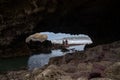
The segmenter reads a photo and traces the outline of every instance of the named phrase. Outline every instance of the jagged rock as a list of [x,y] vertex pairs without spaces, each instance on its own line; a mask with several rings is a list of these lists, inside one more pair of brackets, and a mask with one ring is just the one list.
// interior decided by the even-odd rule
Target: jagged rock
[[[25,39],[31,34],[36,32],[47,31],[59,32],[76,33],[80,34],[81,33],[90,35],[90,37],[94,40],[93,42],[97,44],[106,43],[118,40],[120,39],[119,33],[119,29],[116,27],[120,25],[119,20],[119,11],[117,8],[118,2],[111,0],[109,2],[106,0],[96,0],[98,1],[92,0],[71,0],[73,1],[65,0],[25,0],[17,1],[19,0],[6,0],[8,1],[1,0],[0,3],[0,49],[2,50],[0,54],[5,54],[7,49],[10,49],[9,53],[10,55],[14,53],[14,54],[20,51],[16,49],[19,48],[24,48],[22,47],[26,45],[22,45],[20,46],[21,43],[24,43]],[[15,48],[16,46],[17,44],[17,48]],[[14,52],[12,51],[17,50]],[[15,47],[10,47],[13,46]]]
[[81,71],[91,72],[93,68],[93,64],[91,63],[79,63],[77,67],[78,70]]
[[63,56],[54,57],[50,58],[49,63],[50,64],[60,65],[66,63],[73,63],[71,62],[78,64],[78,62],[82,62],[85,61],[86,56],[87,55],[83,53],[85,52],[75,52],[75,54],[73,53],[67,54]]
[[32,72],[32,74],[36,75],[42,72],[44,70],[42,70],[38,68],[34,68]]
[[28,71],[24,71],[23,70],[19,71],[11,71],[6,74],[6,76],[8,80],[13,80],[11,79],[16,80],[26,80],[28,76],[27,75],[29,74]]
[[108,44],[102,45],[100,45],[93,48],[91,48],[87,50],[86,50],[85,54],[87,55],[87,60],[94,61],[102,61],[100,60],[109,61],[113,61],[111,62],[116,61],[120,61],[120,55],[119,54],[120,42],[118,41]]
[[39,53],[51,53],[52,47],[52,43],[50,42],[52,41],[46,40],[42,42],[38,41],[31,41],[28,43],[27,44],[28,47],[32,53],[36,53],[34,52]]
[[64,61],[64,60],[62,56],[57,56],[59,57],[53,57],[49,59],[49,64],[48,62],[49,66],[51,64],[57,65],[60,65],[65,62]]
[[[86,50],[86,51],[70,53],[71,54],[65,54],[67,55],[51,58],[51,59],[48,65],[45,66],[41,68],[35,68],[34,70],[30,71],[26,70],[14,71],[9,71],[3,74],[0,73],[0,78],[4,80],[6,79],[8,80],[13,79],[30,80],[64,80],[77,80],[81,79],[86,80],[86,79],[91,80],[119,80],[120,78],[120,66],[119,57],[120,59],[118,52],[119,54],[119,49],[120,45],[119,40],[118,42],[110,43],[112,44],[100,45]],[[96,57],[98,57],[98,55],[102,53],[105,52],[103,58],[98,60]],[[115,56],[112,56],[113,55]]]
[[[60,79],[61,80],[75,80],[73,79],[69,76],[62,76]],[[59,80],[59,79],[58,79],[58,80]]]
[[88,80],[88,79],[84,77],[81,77],[76,80]]
[[105,73],[105,76],[111,78],[112,79],[119,80],[120,78],[120,62],[117,62],[107,68],[104,73]]
[[0,80],[32,80],[30,74],[30,72],[26,70],[21,70],[17,71],[9,71],[5,73],[1,74],[0,75]]
[[78,70],[77,69],[76,65],[68,64],[62,64],[61,66],[60,64],[60,69],[67,73],[74,73]]
[[[35,76],[35,80],[57,80],[61,79],[61,76],[65,76],[65,72],[61,71],[58,67],[54,65],[50,65],[49,67],[48,65],[48,68],[44,70],[44,71],[39,74]],[[64,79],[64,78],[63,77],[63,79]]]
[[92,79],[89,80],[112,80],[114,79],[106,78],[94,78]]

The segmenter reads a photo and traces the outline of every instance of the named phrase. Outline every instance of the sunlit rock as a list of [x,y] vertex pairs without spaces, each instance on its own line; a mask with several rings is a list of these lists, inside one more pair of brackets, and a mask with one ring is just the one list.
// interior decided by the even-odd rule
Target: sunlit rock
[[47,40],[48,36],[45,34],[36,33],[32,35],[30,35],[30,36],[26,38],[26,43],[30,42],[30,40],[34,41],[38,41],[42,42],[46,40]]
[[51,41],[47,40],[48,36],[45,34],[36,33],[32,35],[30,35],[30,36],[26,38],[26,42],[28,46],[31,50],[33,52],[41,52],[42,54],[42,52],[46,53],[50,53],[51,51],[52,44]]

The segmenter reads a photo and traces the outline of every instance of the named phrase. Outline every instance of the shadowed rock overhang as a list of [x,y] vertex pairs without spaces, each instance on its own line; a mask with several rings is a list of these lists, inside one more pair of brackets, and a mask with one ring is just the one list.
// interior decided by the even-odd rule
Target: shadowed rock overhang
[[[89,35],[92,39],[95,45],[96,44],[107,43],[118,40],[120,39],[118,26],[120,26],[120,22],[119,24],[120,18],[118,6],[119,5],[118,2],[111,0],[107,1],[109,0],[19,0],[21,1],[15,0],[1,0],[0,3],[0,46],[1,48],[0,53],[2,53],[7,50],[6,49],[10,48],[11,49],[24,46],[24,41],[27,36],[33,33],[43,31],[63,32],[75,34],[78,34],[83,33]],[[10,52],[10,50],[7,51]]]

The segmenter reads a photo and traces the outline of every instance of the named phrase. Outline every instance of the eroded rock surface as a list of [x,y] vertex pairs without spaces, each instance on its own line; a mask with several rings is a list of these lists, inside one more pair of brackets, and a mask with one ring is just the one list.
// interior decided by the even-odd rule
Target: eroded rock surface
[[[0,3],[0,54],[1,56],[12,55],[10,56],[18,55],[19,57],[19,52],[22,53],[20,49],[28,49],[25,47],[25,39],[31,34],[42,31],[64,32],[69,33],[75,33],[79,34],[81,33],[88,34],[92,39],[95,44],[106,43],[114,41],[120,39],[118,26],[120,25],[119,20],[120,22],[119,8],[118,10],[119,2],[111,0],[107,1],[108,0],[71,0],[73,1],[65,0],[19,0],[21,1],[15,0],[1,0]],[[26,52],[25,52],[22,54],[30,54]]]
[[[3,80],[9,80],[13,79],[18,80],[119,80],[120,78],[120,68],[119,70],[120,64],[120,57],[118,53],[119,53],[120,43],[120,41],[118,41],[110,44],[102,45],[97,46],[92,48],[86,49],[85,51],[81,52],[77,52],[64,55],[65,56],[51,58],[48,65],[46,65],[40,68],[36,68],[30,71],[26,70],[14,71],[9,71],[5,73],[1,73],[0,75],[0,79]],[[100,54],[104,54],[105,55],[101,57],[103,58],[100,58],[98,57],[102,55]]]

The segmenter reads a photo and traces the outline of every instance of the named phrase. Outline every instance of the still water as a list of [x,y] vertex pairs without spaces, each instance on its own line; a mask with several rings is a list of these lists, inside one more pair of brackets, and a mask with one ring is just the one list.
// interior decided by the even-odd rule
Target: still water
[[62,56],[69,53],[79,49],[79,51],[82,51],[83,50],[85,45],[81,45],[77,46],[73,46],[68,48],[70,50],[66,52],[62,52],[60,49],[56,50],[51,50],[53,51],[49,54],[39,54],[31,56],[28,61],[28,69],[31,70],[37,67],[41,67],[47,64],[48,64],[50,58],[58,56]]
[[16,70],[22,69],[27,67],[28,62],[27,62],[29,58],[30,57],[16,57],[14,58],[0,59],[0,72],[3,71]]
[[37,67],[41,67],[48,63],[50,58],[53,57],[58,56],[62,56],[68,53],[76,50],[81,51],[83,51],[86,44],[91,44],[92,42],[92,41],[89,36],[83,34],[75,35],[67,34],[63,33],[59,33],[45,32],[41,32],[41,34],[47,34],[48,36],[48,40],[51,40],[53,44],[54,43],[60,43],[60,44],[62,43],[62,39],[67,38],[69,38],[69,44],[82,44],[84,45],[79,45],[67,47],[69,48],[66,48],[70,50],[67,52],[61,52],[61,50],[57,49],[59,50],[52,50],[52,52],[48,54],[40,53],[36,53],[33,55],[26,57],[20,57],[12,58],[4,59],[0,59],[0,72],[2,71],[17,70],[27,68],[29,70],[31,70]]
[[75,46],[72,46],[68,48],[70,50],[66,52],[62,52],[60,49],[56,50],[52,50],[52,52],[48,54],[40,53],[41,54],[37,53],[34,53],[36,54],[26,57],[20,57],[10,58],[4,59],[0,59],[0,72],[3,71],[17,70],[27,68],[29,70],[31,70],[37,67],[41,67],[45,65],[49,62],[49,60],[51,57],[62,56],[71,52],[73,52],[73,50],[77,50],[82,51],[84,50],[84,46],[86,45],[82,45],[78,46],[79,45]]

